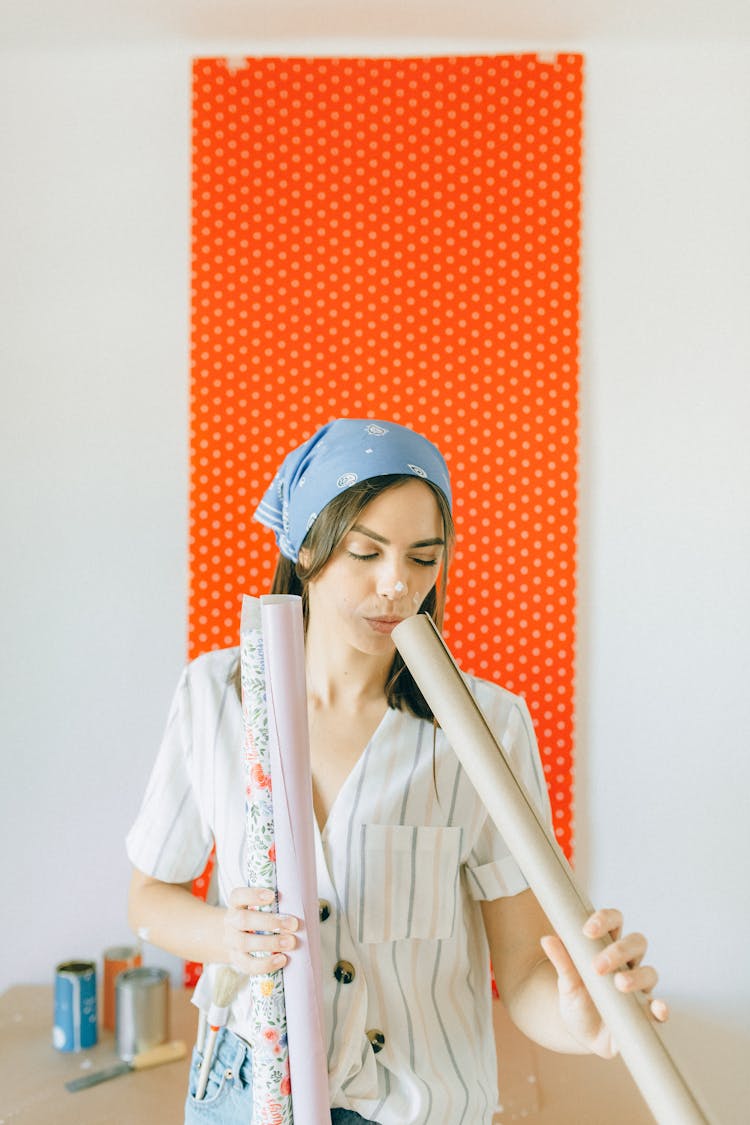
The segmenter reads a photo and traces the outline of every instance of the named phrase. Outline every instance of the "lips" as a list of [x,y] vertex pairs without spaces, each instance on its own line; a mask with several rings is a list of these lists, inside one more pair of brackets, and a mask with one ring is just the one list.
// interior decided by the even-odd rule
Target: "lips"
[[384,634],[390,634],[392,631],[403,619],[398,617],[377,617],[375,618],[366,618],[367,623],[373,631]]

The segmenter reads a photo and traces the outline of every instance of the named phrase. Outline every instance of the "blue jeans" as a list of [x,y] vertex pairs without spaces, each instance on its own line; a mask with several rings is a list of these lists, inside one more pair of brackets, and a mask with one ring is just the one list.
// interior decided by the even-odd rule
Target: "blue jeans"
[[[252,1099],[252,1059],[248,1044],[223,1027],[218,1034],[208,1083],[203,1099],[196,1101],[195,1096],[202,1057],[194,1047],[190,1072],[188,1094],[185,1105],[184,1125],[251,1125],[253,1112]],[[331,1125],[376,1125],[350,1110],[336,1108],[331,1110]]]

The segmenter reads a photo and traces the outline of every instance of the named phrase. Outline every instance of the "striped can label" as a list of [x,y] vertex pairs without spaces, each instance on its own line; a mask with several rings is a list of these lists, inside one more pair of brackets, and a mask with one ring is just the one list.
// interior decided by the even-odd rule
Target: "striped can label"
[[97,1042],[97,1012],[96,967],[95,962],[71,961],[57,965],[55,980],[53,1046],[59,1050],[65,1052],[78,1051],[94,1046]]

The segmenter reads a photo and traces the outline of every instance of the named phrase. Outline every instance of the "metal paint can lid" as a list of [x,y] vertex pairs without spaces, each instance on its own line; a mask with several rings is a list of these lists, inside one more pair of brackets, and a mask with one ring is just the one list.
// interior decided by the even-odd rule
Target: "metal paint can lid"
[[96,972],[96,963],[93,961],[66,961],[57,965],[55,971],[56,975],[62,975],[72,977],[78,977],[87,976]]

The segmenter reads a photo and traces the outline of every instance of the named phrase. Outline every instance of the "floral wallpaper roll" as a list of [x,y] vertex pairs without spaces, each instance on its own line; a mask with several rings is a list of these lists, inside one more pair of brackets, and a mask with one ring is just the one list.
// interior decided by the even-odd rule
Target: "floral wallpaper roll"
[[[243,750],[246,784],[246,823],[245,868],[247,885],[277,891],[275,845],[263,637],[261,627],[259,602],[255,599],[246,599],[243,607],[240,650],[244,744]],[[283,975],[279,972],[249,977],[252,999],[253,1047],[253,1121],[261,1125],[291,1125],[293,1118]],[[278,912],[275,904],[267,908],[271,912]]]

